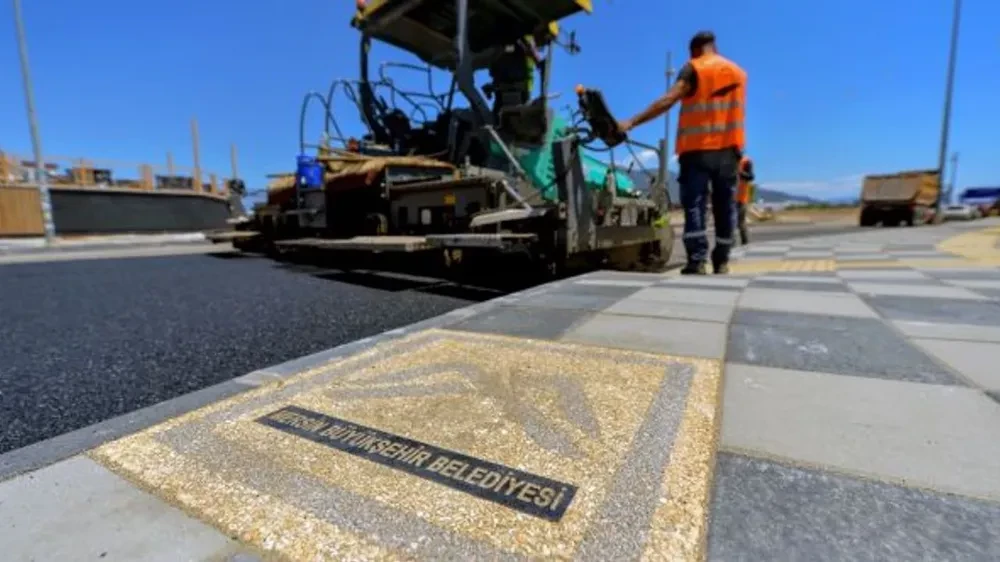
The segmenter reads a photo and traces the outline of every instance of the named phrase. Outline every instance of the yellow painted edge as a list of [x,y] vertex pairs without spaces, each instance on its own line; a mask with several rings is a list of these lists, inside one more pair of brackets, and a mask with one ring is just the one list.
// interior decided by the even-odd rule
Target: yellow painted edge
[[706,558],[708,529],[716,459],[721,428],[722,402],[722,365],[720,360],[699,364],[693,377],[685,408],[660,490],[660,504],[654,514],[642,558],[643,562],[656,562],[664,560],[701,561]]

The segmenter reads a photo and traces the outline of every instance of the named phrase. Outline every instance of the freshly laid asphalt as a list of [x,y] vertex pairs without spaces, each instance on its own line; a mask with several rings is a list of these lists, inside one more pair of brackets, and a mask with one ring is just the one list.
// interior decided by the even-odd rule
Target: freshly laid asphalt
[[425,319],[468,304],[470,297],[433,294],[398,283],[378,288],[337,280],[341,274],[279,264],[263,258],[182,255],[141,258],[84,260],[0,266],[0,453],[12,450],[278,363]]
[[[51,261],[0,265],[0,454],[270,366],[432,317],[501,293],[466,289],[425,280],[406,281],[353,275],[317,267],[280,264],[267,259],[230,254],[226,256],[188,253],[181,255]],[[848,226],[770,226],[755,228],[755,241],[776,240],[850,230]],[[671,263],[683,261],[679,240]]]

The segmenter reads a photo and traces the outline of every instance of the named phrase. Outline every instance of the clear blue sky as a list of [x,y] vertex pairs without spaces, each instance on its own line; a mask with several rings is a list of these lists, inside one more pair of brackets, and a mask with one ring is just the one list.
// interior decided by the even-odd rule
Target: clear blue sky
[[[594,14],[577,16],[563,23],[563,29],[575,29],[583,51],[573,58],[559,51],[552,88],[563,93],[559,106],[572,101],[572,87],[580,81],[604,90],[613,109],[622,118],[637,112],[664,90],[665,51],[672,50],[679,67],[690,35],[703,28],[715,31],[722,51],[749,71],[748,150],[755,157],[760,185],[817,197],[856,194],[860,174],[936,166],[951,9],[948,0],[844,0],[836,2],[765,0],[755,3],[720,0],[710,3],[661,0],[595,0]],[[252,189],[264,186],[264,174],[292,169],[297,149],[299,104],[306,90],[324,90],[334,77],[356,77],[358,38],[348,24],[355,3],[350,0],[301,0],[282,2],[232,0],[149,2],[130,0],[24,0],[24,9],[43,145],[48,154],[131,161],[164,161],[169,150],[181,164],[191,164],[189,119],[196,115],[200,123],[202,168],[228,174],[230,142],[239,145],[241,171]],[[1000,85],[1000,1],[965,0],[950,150],[960,152],[958,187],[1000,184],[997,101]],[[10,2],[0,4],[0,149],[27,154],[31,148],[25,116]],[[635,136],[651,143],[663,133],[662,121],[637,129]],[[374,52],[373,59],[409,60],[406,55],[385,47]],[[358,121],[340,98],[342,123],[354,127]]]

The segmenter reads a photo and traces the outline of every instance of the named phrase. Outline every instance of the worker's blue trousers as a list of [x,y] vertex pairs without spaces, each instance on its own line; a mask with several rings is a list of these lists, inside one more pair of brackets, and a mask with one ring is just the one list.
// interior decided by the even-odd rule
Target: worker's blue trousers
[[734,199],[737,180],[735,169],[729,170],[730,166],[684,165],[682,162],[679,180],[681,201],[684,208],[685,218],[683,240],[689,264],[697,264],[705,262],[708,256],[708,245],[706,217],[708,199],[711,197],[715,231],[715,247],[712,253],[712,262],[716,265],[728,263],[730,251],[733,244],[737,213]]

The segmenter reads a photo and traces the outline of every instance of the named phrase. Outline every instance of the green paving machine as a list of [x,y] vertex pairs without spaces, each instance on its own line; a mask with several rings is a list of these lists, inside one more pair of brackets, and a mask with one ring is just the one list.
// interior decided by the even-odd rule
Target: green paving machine
[[[303,105],[302,128],[309,97],[318,97],[326,111],[323,142],[310,147],[301,133],[297,172],[274,178],[268,201],[238,232],[208,234],[215,242],[232,241],[238,248],[286,253],[408,255],[437,260],[452,268],[496,262],[498,257],[519,257],[549,273],[578,262],[617,268],[649,267],[669,261],[674,233],[669,223],[664,144],[653,148],[621,135],[600,91],[577,86],[577,107],[567,119],[555,113],[550,103],[549,80],[555,48],[580,51],[572,34],[568,43],[559,39],[558,21],[592,9],[590,0],[375,0],[360,3],[351,25],[360,32],[360,79],[334,83],[327,98],[310,93]],[[537,98],[511,96],[495,84],[477,88],[476,73],[487,69],[525,37],[534,38],[541,88]],[[432,71],[449,73],[451,85],[447,92],[405,92],[386,76],[387,62],[372,77],[368,57],[374,40],[414,54],[427,66],[401,65],[426,70],[429,84]],[[332,94],[340,85],[359,113],[368,133],[357,139],[343,137],[332,111]],[[613,165],[615,149],[635,155],[637,150],[654,152],[660,160],[656,169],[626,170]],[[593,155],[597,151],[611,152],[610,164]],[[494,98],[492,108],[484,93]]]

